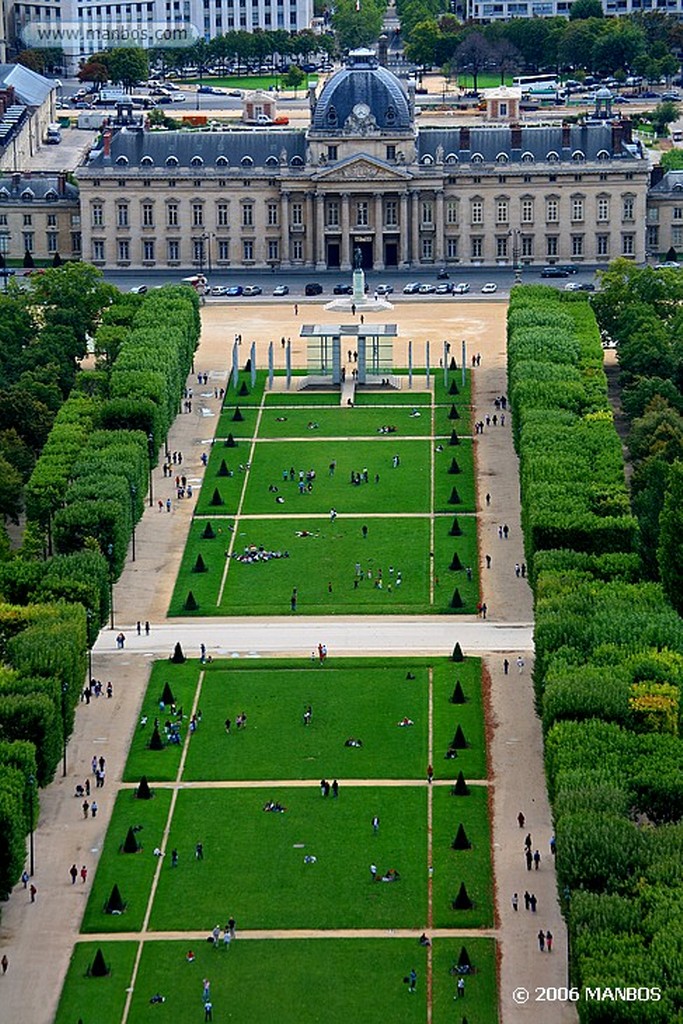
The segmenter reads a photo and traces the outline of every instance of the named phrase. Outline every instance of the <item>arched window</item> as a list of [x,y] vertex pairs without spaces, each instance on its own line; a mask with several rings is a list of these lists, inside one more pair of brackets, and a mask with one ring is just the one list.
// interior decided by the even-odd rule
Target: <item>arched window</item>
[[509,162],[509,158],[508,154],[504,152],[499,152],[495,159],[497,163],[502,164],[506,164]]
[[434,160],[432,156],[426,153],[422,158],[420,162],[424,165],[430,165],[434,163]]
[[606,150],[603,149],[598,152],[597,157],[598,161],[605,161],[610,159],[610,153]]
[[270,167],[279,165],[279,162],[276,156],[271,155],[266,158],[265,164]]
[[531,163],[535,162],[535,158],[533,153],[529,151],[525,151],[520,158],[523,163]]
[[585,162],[585,155],[583,151],[579,150],[575,150],[572,154],[572,160],[575,162]]
[[245,155],[240,161],[242,166],[249,167],[253,166],[254,162],[251,156]]
[[116,158],[116,165],[126,166],[130,163],[128,159],[125,155],[121,155]]
[[483,155],[479,152],[475,152],[471,157],[471,163],[476,164],[482,164],[484,161]]
[[559,162],[559,154],[555,151],[551,151],[546,155],[546,160],[551,163]]
[[295,155],[290,161],[290,166],[295,167],[304,167],[304,162],[301,156]]
[[196,168],[202,167],[204,164],[204,159],[200,156],[196,155],[191,158],[190,166]]
[[458,156],[454,153],[450,153],[446,156],[445,163],[448,164],[454,164],[458,163]]
[[140,163],[141,166],[154,166],[154,160],[150,155],[146,155],[141,158]]
[[165,162],[167,167],[177,167],[179,162],[176,156],[171,155],[167,157]]
[[224,155],[220,155],[215,159],[216,166],[221,167],[227,167],[229,164],[228,158]]

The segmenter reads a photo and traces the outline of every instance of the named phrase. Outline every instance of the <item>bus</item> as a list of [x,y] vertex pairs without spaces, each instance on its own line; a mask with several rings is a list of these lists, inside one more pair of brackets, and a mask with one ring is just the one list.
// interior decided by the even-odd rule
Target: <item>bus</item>
[[546,74],[522,75],[513,77],[513,86],[521,89],[523,96],[532,93],[558,91],[561,87],[557,74],[553,73]]

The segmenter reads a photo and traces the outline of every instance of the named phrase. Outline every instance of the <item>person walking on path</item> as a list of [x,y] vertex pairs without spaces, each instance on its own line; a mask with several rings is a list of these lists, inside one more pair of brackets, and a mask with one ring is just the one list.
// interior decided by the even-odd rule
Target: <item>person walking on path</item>
[[533,853],[533,858],[535,870],[538,870],[540,865],[541,857],[539,850],[538,849]]
[[98,806],[97,801],[93,800],[90,808],[91,812],[91,815],[93,819],[97,816]]
[[220,935],[220,927],[218,924],[212,929],[213,942],[214,948],[218,948],[218,944]]
[[231,939],[235,939],[235,933],[236,923],[235,918],[231,916],[228,921],[227,925],[228,929]]
[[427,768],[427,778],[428,784],[432,784],[434,772],[433,766],[430,763]]
[[545,947],[545,934],[542,929],[539,930],[537,938],[538,938],[539,951],[544,953]]
[[535,894],[531,894],[529,898],[530,908],[532,913],[536,913],[537,905],[537,899]]
[[69,872],[71,876],[72,885],[74,885],[78,876],[78,870],[74,862],[71,867]]
[[523,673],[525,665],[525,662],[521,655],[517,657],[516,663],[518,668],[518,672],[521,676]]
[[519,906],[518,894],[517,892],[513,893],[511,902],[513,911],[518,913],[518,904]]
[[9,960],[6,954],[3,954],[2,958],[0,961],[0,965],[2,968],[2,973],[4,976],[7,972],[9,964]]
[[83,864],[80,873],[81,879],[83,884],[85,884],[87,877],[88,871],[86,866],[84,865]]
[[528,833],[525,839],[525,844],[524,842],[525,848],[526,850],[530,850],[532,847],[532,838],[530,833]]
[[525,816],[521,810],[518,814],[517,819],[520,828],[523,829],[525,825]]
[[530,910],[531,901],[531,897],[528,891],[525,891],[524,896],[525,910],[528,911]]
[[546,948],[548,953],[552,953],[553,936],[549,929],[548,931],[547,929],[545,937]]
[[28,884],[30,876],[26,870],[24,870],[21,876],[21,880],[23,884],[24,889],[27,889]]
[[223,939],[224,949],[225,951],[229,950],[231,941],[231,937],[229,929],[226,927],[224,931]]
[[417,976],[416,969],[412,968],[409,975],[409,980],[408,991],[413,994],[416,990],[416,986]]
[[84,800],[82,806],[84,820],[88,818],[88,813],[90,806],[89,802],[86,800]]
[[333,798],[337,798],[338,796],[339,785],[337,780],[335,779],[333,782],[331,787],[332,793]]
[[34,884],[31,884],[29,888],[30,900],[31,904],[36,902],[37,889]]
[[532,870],[533,857],[530,849],[526,849],[525,852],[527,870],[530,871]]
[[508,676],[509,672],[509,661],[506,657],[503,662],[503,665],[504,675]]

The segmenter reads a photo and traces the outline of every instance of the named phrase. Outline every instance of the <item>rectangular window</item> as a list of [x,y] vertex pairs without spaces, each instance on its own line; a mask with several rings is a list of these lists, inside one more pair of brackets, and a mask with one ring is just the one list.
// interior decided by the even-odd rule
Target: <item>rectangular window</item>
[[496,205],[496,224],[507,224],[509,219],[509,204],[507,200],[497,200]]
[[7,215],[5,214],[0,214],[0,225],[3,226],[7,226],[8,221],[7,220]]
[[626,256],[632,256],[635,252],[635,236],[631,234],[626,234],[622,236],[622,254]]
[[32,253],[34,249],[34,234],[31,230],[31,232],[23,232],[23,241],[24,251]]
[[303,242],[299,239],[295,239],[292,243],[292,259],[295,261],[303,261]]
[[596,235],[596,256],[603,257],[609,256],[609,236],[605,234]]
[[117,258],[119,262],[129,262],[130,258],[130,244],[128,240],[119,240],[117,244]]
[[202,203],[192,203],[192,226],[196,228],[204,226],[204,208]]
[[48,228],[52,227],[53,228],[57,227],[57,219],[56,214],[47,214],[47,226]]
[[421,223],[424,225],[429,225],[433,224],[433,205],[430,201],[421,202]]
[[58,251],[58,237],[57,233],[51,232],[47,232],[47,249],[48,253],[53,254]]
[[671,230],[671,243],[674,247],[678,247],[683,246],[683,226],[674,226]]
[[205,249],[204,238],[193,239],[193,258],[194,262],[203,265],[205,258]]
[[571,199],[571,218],[573,222],[581,222],[584,218],[584,202],[582,198],[575,198],[577,197]]
[[155,243],[153,239],[145,239],[143,242],[143,261],[148,262],[153,262],[155,259]]
[[94,262],[103,262],[105,258],[104,240],[92,240],[92,258]]
[[267,222],[268,226],[278,226],[278,205],[274,202],[267,202]]
[[242,204],[242,227],[253,227],[253,204],[249,203]]
[[217,227],[225,227],[229,226],[229,207],[228,203],[222,202],[217,204]]
[[534,217],[534,203],[533,199],[523,199],[521,205],[521,223],[533,223]]
[[446,253],[447,259],[458,259],[458,238],[448,238],[446,241]]
[[508,252],[508,240],[506,236],[500,236],[496,238],[496,259],[502,259],[507,258]]
[[534,236],[522,236],[521,241],[521,257],[534,257]]
[[422,241],[422,259],[429,260],[433,259],[433,242],[431,238],[423,238]]
[[398,226],[398,202],[394,200],[387,200],[384,205],[384,222],[386,227],[394,227]]
[[299,202],[292,202],[291,207],[291,221],[292,225],[298,227],[303,225],[303,203]]
[[392,161],[396,159],[396,145],[387,145],[386,150],[386,157],[387,161]]
[[129,223],[128,204],[124,203],[119,203],[117,206],[117,227],[121,228],[125,228],[129,227]]
[[154,227],[154,218],[153,213],[154,211],[153,204],[146,202],[142,204],[142,227]]
[[178,210],[179,208],[177,203],[169,203],[167,206],[167,227],[178,227],[179,225]]
[[559,220],[559,205],[557,199],[546,199],[546,223],[557,223]]
[[369,226],[369,205],[367,201],[359,201],[356,205],[356,226]]
[[479,200],[471,200],[471,224],[483,224],[483,202]]
[[219,239],[218,244],[218,258],[220,262],[229,261],[229,239]]
[[558,254],[558,236],[546,236],[546,255],[549,257],[556,257]]
[[254,257],[253,252],[253,241],[247,240],[243,242],[243,261],[248,262],[253,261]]
[[180,246],[178,240],[169,240],[167,243],[167,260],[171,263],[180,261]]
[[459,205],[457,201],[451,201],[446,202],[446,224],[451,225],[457,225],[459,218]]
[[340,222],[340,210],[338,201],[328,201],[327,206],[327,225],[330,227],[338,227]]
[[597,222],[604,223],[609,221],[609,199],[606,197],[599,197],[597,203]]
[[647,245],[650,250],[657,250],[659,246],[659,227],[656,225],[652,225],[647,227]]
[[584,255],[584,239],[582,235],[573,235],[571,241],[571,252],[572,256],[577,257]]
[[627,196],[623,197],[622,208],[622,219],[625,221],[631,221],[634,219],[635,197]]
[[683,220],[683,207],[673,207],[673,220]]
[[338,147],[335,145],[328,145],[327,150],[327,157],[328,161],[336,161],[338,158]]
[[32,215],[30,214],[24,214],[23,217],[23,226],[28,227],[32,225]]
[[471,258],[476,259],[481,259],[483,255],[483,238],[479,237],[473,237],[471,240]]
[[268,261],[275,261],[279,260],[279,240],[275,239],[268,240]]

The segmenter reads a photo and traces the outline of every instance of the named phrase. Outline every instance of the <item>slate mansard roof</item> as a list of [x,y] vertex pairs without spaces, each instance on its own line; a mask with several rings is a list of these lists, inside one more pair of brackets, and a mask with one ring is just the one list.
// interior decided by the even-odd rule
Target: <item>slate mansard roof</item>
[[243,174],[246,167],[275,170],[282,165],[304,167],[306,152],[306,140],[303,132],[275,130],[267,131],[205,132],[154,132],[128,131],[124,129],[112,135],[110,147],[110,157],[105,157],[104,146],[91,152],[87,168],[127,168],[171,173],[175,170],[195,169],[201,171],[239,169]]
[[563,126],[477,126],[468,128],[420,129],[418,136],[418,161],[422,163],[441,162],[449,163],[496,164],[590,162],[615,159],[642,159],[643,155],[639,145],[628,142],[615,143],[613,125],[606,123]]

